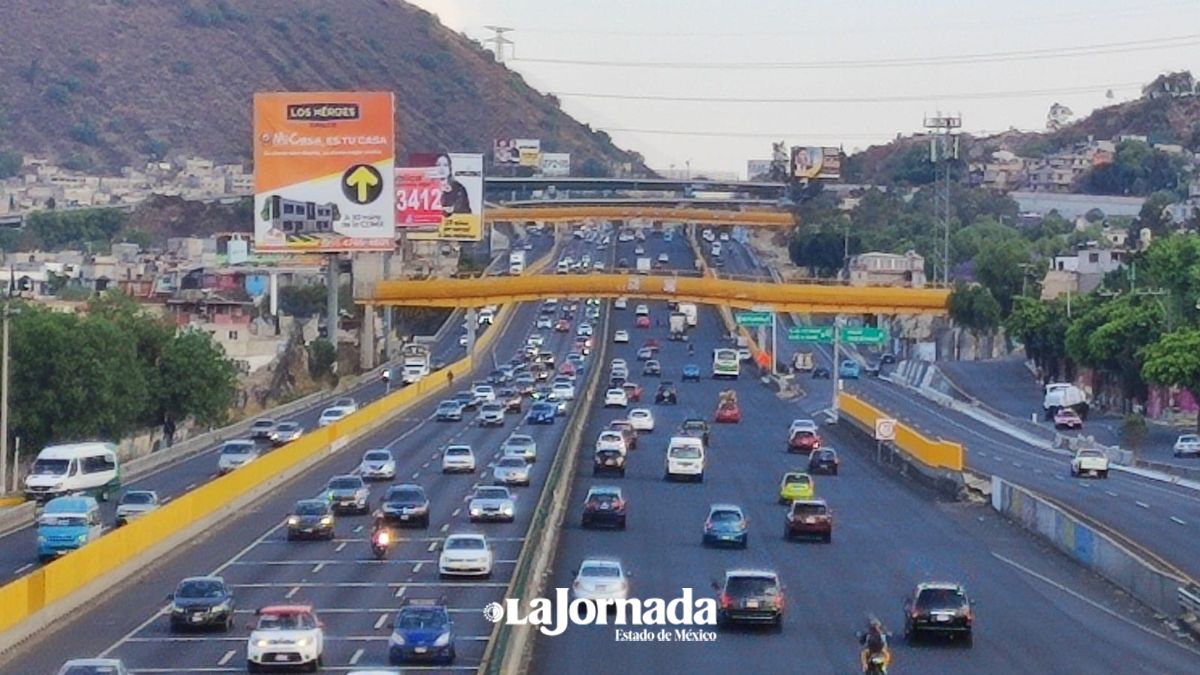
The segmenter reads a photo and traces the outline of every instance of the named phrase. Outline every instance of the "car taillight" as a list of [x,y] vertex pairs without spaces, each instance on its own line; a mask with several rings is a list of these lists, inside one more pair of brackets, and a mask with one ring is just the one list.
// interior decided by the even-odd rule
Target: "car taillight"
[[618,510],[622,507],[623,503],[621,499],[617,499],[612,501],[612,507],[614,510]]
[[732,605],[732,598],[726,593],[722,593],[720,597],[720,605],[722,609],[729,609]]
[[706,519],[705,526],[706,529],[711,529],[712,527],[712,523],[711,519]]
[[595,504],[590,502],[589,502],[585,504],[584,509],[586,511],[594,511],[595,509]]
[[739,521],[739,528],[744,529],[747,527],[747,522],[744,518]]

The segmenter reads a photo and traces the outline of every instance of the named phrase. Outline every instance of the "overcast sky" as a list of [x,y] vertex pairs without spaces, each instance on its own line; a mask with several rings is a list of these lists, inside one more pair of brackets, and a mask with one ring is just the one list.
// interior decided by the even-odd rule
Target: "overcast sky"
[[[538,89],[558,95],[567,113],[609,133],[620,146],[643,153],[653,168],[704,169],[745,172],[746,159],[769,157],[772,139],[799,145],[843,145],[848,152],[920,129],[925,114],[961,112],[964,128],[972,132],[1043,128],[1051,103],[1067,104],[1079,117],[1108,102],[1136,98],[1140,85],[1169,70],[1188,69],[1200,77],[1200,0],[1009,0],[1003,3],[937,0],[909,3],[886,0],[739,0],[409,0],[438,15],[444,24],[477,40],[492,36],[486,25],[510,26],[516,56],[508,63]],[[586,97],[578,94],[771,100],[758,102],[666,101]],[[652,67],[620,67],[540,62],[536,59],[600,62],[638,62]],[[679,68],[679,64],[747,64],[776,64],[768,68]],[[941,58],[982,56],[973,63],[933,64]],[[1061,56],[1084,47],[1087,53]]]

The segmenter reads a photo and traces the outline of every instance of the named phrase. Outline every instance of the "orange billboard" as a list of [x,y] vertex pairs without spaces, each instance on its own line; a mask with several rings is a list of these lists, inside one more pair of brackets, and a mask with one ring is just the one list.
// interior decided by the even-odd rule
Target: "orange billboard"
[[394,98],[391,92],[281,92],[254,95],[255,221],[255,247],[258,252],[325,252],[393,250],[395,243],[395,202],[394,173],[395,157]]

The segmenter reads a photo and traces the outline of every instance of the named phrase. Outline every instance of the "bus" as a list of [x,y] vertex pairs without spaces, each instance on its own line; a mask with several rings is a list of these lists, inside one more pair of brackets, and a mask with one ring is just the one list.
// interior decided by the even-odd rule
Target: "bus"
[[713,356],[713,378],[729,377],[737,379],[740,373],[740,361],[737,349],[722,348],[714,349]]
[[340,211],[335,203],[318,204],[310,201],[306,202],[285,199],[278,195],[272,195],[265,199],[261,214],[262,219],[271,223],[272,227],[290,235],[312,234],[332,231],[334,222],[340,221]]

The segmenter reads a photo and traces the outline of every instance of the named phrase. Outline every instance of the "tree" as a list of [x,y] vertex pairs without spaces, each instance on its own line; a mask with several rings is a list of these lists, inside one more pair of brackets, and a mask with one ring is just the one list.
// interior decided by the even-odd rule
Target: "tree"
[[1147,434],[1147,424],[1144,416],[1136,413],[1132,413],[1125,416],[1122,422],[1120,433],[1122,443],[1135,453],[1138,451]]
[[597,178],[612,177],[612,172],[609,166],[605,163],[593,157],[587,157],[581,164],[578,171],[580,176],[584,177]]
[[308,345],[308,366],[310,375],[315,381],[334,377],[333,368],[337,360],[336,348],[329,340],[317,339]]
[[10,178],[19,174],[23,165],[23,159],[20,153],[5,150],[0,152],[0,179]]
[[[1185,328],[1162,336],[1158,341],[1144,347],[1140,354],[1144,362],[1141,371],[1142,376],[1149,382],[1162,386],[1172,386],[1186,388],[1195,396],[1200,397],[1200,329],[1192,328]],[[1200,416],[1198,416],[1196,429],[1200,430]]]
[[279,310],[281,314],[301,318],[308,318],[319,315],[325,309],[327,302],[327,294],[326,287],[321,284],[302,284],[282,287],[279,291]]
[[1169,294],[1162,298],[1171,313],[1173,326],[1186,322],[1200,322],[1200,313],[1195,304],[1200,295],[1200,238],[1193,235],[1174,234],[1169,236],[1155,238],[1149,248],[1141,253],[1134,259],[1139,285],[1167,290]]
[[1145,199],[1137,220],[1137,228],[1149,228],[1154,235],[1159,236],[1165,235],[1172,224],[1171,217],[1166,208],[1177,201],[1175,193],[1161,190],[1155,192]]
[[1024,345],[1027,356],[1048,375],[1056,376],[1064,374],[1066,362],[1065,337],[1068,323],[1064,306],[1057,301],[1043,302],[1036,298],[1019,297],[1014,300],[1013,310],[1004,323],[1007,331]]
[[1001,312],[1000,305],[987,288],[978,284],[968,285],[957,283],[948,300],[949,317],[956,323],[971,331],[977,337],[984,334],[992,334],[1001,324]]
[[1098,304],[1077,316],[1067,331],[1066,338],[1067,353],[1077,362],[1107,371],[1119,377],[1124,395],[1129,398],[1145,398],[1145,382],[1141,376],[1142,364],[1141,348],[1155,342],[1161,334],[1165,316],[1157,303],[1137,296],[1122,295],[1113,300]]
[[1102,222],[1105,218],[1104,212],[1098,208],[1093,208],[1084,213],[1084,218],[1090,223],[1097,223]]
[[1021,266],[1030,262],[1030,245],[1022,239],[1012,237],[989,244],[975,258],[975,275],[977,280],[985,286],[1000,305],[1003,316],[1011,312],[1014,297],[1021,294],[1027,271]]
[[237,384],[237,371],[220,346],[206,333],[195,330],[187,330],[174,338],[163,351],[161,361],[162,389],[159,401],[162,422],[192,417],[201,425],[210,426],[223,422],[233,402]]
[[1190,71],[1184,70],[1161,74],[1150,83],[1144,86],[1142,90],[1143,96],[1152,99],[1161,96],[1171,96],[1176,97],[1190,95],[1197,91],[1196,83]]

